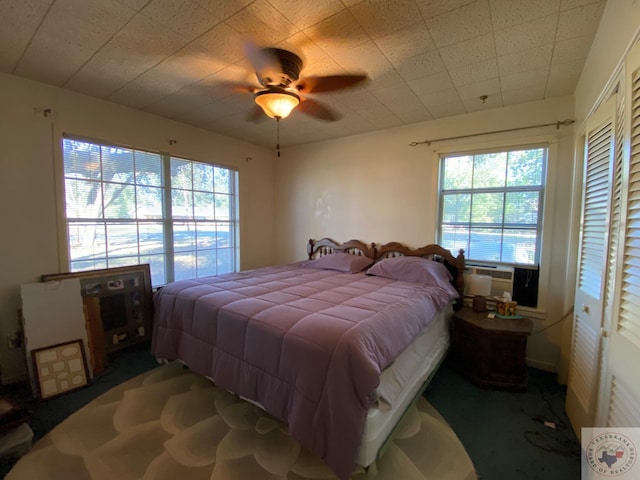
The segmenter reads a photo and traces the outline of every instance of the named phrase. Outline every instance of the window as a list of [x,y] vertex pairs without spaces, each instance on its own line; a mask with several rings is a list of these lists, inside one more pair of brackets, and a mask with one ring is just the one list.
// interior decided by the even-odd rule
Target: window
[[146,151],[65,138],[63,144],[65,204],[70,270],[77,271],[149,263],[153,285],[161,285],[170,281],[236,271],[237,235],[237,173],[230,169]]
[[440,173],[439,223],[438,240],[442,245],[454,251],[464,248],[466,258],[473,261],[533,265],[539,263],[547,147],[534,147],[488,152],[479,152],[447,155],[441,158]]

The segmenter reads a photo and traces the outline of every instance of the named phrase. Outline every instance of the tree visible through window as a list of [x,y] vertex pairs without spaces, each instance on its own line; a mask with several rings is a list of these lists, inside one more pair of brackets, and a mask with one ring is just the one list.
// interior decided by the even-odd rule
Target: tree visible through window
[[536,147],[486,153],[455,154],[441,158],[440,173],[440,219],[438,237],[439,243],[453,251],[463,248],[469,260],[531,265],[539,263],[539,257],[547,152],[545,147]]
[[65,202],[70,269],[76,271],[146,263],[150,264],[153,285],[159,285],[175,280],[231,272],[236,270],[237,187],[237,173],[230,169],[155,153],[109,145],[103,145],[66,138],[63,142]]

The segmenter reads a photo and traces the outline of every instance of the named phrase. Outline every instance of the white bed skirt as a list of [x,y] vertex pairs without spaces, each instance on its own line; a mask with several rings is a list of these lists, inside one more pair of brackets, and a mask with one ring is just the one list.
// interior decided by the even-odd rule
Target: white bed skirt
[[357,463],[362,466],[368,466],[373,463],[382,447],[427,380],[434,374],[447,352],[450,342],[450,320],[453,309],[449,306],[439,312],[432,322],[396,360],[393,364],[382,373],[380,385],[377,390],[380,398],[377,406],[370,409],[367,417],[361,445],[357,457]]

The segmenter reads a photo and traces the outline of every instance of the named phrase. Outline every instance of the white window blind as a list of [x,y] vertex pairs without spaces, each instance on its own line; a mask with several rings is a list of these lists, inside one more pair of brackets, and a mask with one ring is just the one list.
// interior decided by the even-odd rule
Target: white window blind
[[63,144],[65,203],[70,271],[77,271],[149,263],[153,285],[160,285],[175,280],[236,271],[237,187],[237,174],[234,170],[157,153],[69,138],[64,138]]
[[438,241],[447,248],[456,251],[462,248],[469,260],[531,265],[539,263],[543,202],[546,173],[547,147],[521,147],[507,150],[449,155],[441,158],[440,175],[440,215]]

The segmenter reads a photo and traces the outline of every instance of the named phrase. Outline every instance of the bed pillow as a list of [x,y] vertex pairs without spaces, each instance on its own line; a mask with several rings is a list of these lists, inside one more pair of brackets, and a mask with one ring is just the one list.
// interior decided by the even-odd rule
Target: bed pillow
[[301,266],[309,268],[327,269],[350,273],[357,273],[362,271],[373,263],[373,260],[363,255],[354,255],[346,253],[332,253],[334,254],[325,255],[317,259],[304,262],[301,263]]
[[453,278],[448,269],[441,263],[420,257],[412,256],[397,256],[383,259],[368,269],[367,274],[379,276],[398,280],[409,281],[437,286],[450,290],[452,289],[451,281]]

